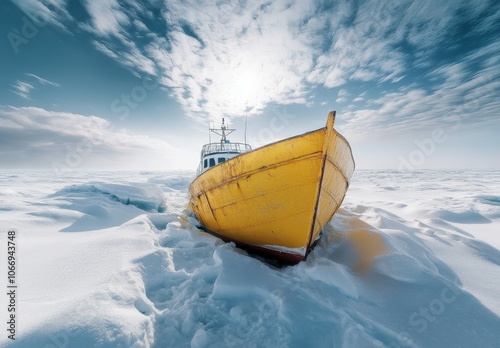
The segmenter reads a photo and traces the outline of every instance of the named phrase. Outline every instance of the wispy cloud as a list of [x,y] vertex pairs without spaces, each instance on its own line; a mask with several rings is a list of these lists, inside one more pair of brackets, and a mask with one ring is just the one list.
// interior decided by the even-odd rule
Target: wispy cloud
[[50,85],[56,87],[60,87],[60,85],[58,83],[50,81],[46,79],[40,77],[36,75],[31,73],[30,73],[25,74],[25,75],[34,79],[41,84],[46,85]]
[[336,103],[342,103],[346,101],[348,99],[345,97],[349,96],[349,92],[345,89],[340,89],[338,93],[338,98],[336,99]]
[[354,103],[356,103],[364,101],[365,99],[366,92],[364,92],[360,94],[351,101]]
[[12,85],[10,86],[13,88],[12,92],[16,94],[25,99],[29,99],[29,96],[31,91],[34,87],[32,84],[18,80],[16,80],[16,82]]
[[61,87],[58,83],[47,80],[36,75],[31,73],[26,73],[25,76],[24,81],[18,80],[10,86],[13,88],[11,91],[16,94],[25,99],[30,99],[30,93],[34,90],[36,85],[47,85],[55,87]]
[[73,20],[67,9],[68,0],[25,0],[21,1],[11,1],[14,3],[30,17],[37,26],[43,26],[49,23],[61,29],[66,31],[66,23],[67,23]]
[[[71,113],[56,112],[34,107],[0,107],[0,163],[16,163],[13,159],[18,158],[21,163],[29,163],[33,167],[50,167],[54,164],[71,169],[78,167],[91,167],[97,164],[101,167],[116,169],[122,168],[151,169],[187,167],[186,163],[182,163],[182,156],[183,150],[175,148],[164,141],[146,136],[131,134],[123,129],[117,129],[108,120],[95,116],[88,116]],[[79,162],[75,166],[75,159]]]
[[[453,63],[436,68],[428,73],[428,78],[436,81],[430,90],[415,85],[402,87],[395,91],[384,92],[380,97],[369,101],[370,107],[359,109],[351,105],[343,113],[348,123],[341,128],[352,138],[382,138],[392,134],[408,134],[422,132],[428,132],[438,128],[453,129],[460,127],[471,127],[488,124],[500,127],[500,118],[498,117],[500,88],[500,42],[496,42],[472,52],[466,56],[458,63]],[[482,66],[479,70],[471,67]]]

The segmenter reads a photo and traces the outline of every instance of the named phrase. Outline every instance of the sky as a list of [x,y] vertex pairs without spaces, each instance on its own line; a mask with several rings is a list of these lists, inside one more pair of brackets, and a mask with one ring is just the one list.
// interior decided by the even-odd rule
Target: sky
[[57,173],[89,169],[124,169],[147,170],[196,169],[202,145],[209,141],[208,128],[210,122],[217,126],[223,118],[237,130],[231,137],[231,141],[244,141],[247,120],[246,140],[255,147],[323,127],[329,110],[337,110],[336,129],[350,141],[357,169],[500,169],[500,2],[494,1],[466,0],[432,1],[246,1],[19,0],[0,3],[0,169],[52,169]]

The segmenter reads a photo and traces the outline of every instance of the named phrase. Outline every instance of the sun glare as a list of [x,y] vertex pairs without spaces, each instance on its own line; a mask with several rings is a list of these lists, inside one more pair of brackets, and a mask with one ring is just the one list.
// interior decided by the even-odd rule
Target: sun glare
[[234,80],[235,90],[239,92],[243,99],[251,100],[251,99],[256,97],[259,89],[262,87],[262,81],[260,78],[259,74],[254,71],[244,70],[245,71],[236,72],[234,76]]
[[252,109],[257,109],[266,103],[266,81],[264,72],[255,65],[250,62],[241,63],[230,67],[226,67],[220,75],[221,78],[217,81],[218,87],[217,99],[216,103],[218,107],[222,108],[227,115],[236,116],[242,116],[247,110],[250,114]]

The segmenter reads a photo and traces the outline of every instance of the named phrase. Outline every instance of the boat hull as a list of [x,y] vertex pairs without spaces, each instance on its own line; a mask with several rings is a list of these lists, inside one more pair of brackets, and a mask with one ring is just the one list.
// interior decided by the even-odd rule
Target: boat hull
[[280,141],[241,155],[214,167],[198,176],[190,185],[190,206],[195,215],[207,231],[247,248],[252,248],[258,253],[291,263],[295,263],[305,259],[313,244],[322,230],[340,206],[347,190],[350,178],[354,170],[354,163],[349,145],[345,139],[333,129],[334,113],[330,113],[326,128]]

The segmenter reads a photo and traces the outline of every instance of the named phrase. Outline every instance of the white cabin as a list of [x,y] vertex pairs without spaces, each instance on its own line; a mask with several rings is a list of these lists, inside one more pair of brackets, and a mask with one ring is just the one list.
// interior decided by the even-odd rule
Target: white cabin
[[210,131],[215,133],[221,136],[221,141],[217,143],[213,143],[205,144],[202,149],[200,163],[197,172],[197,176],[209,169],[241,154],[252,150],[249,144],[243,143],[232,143],[225,137],[236,129],[228,129],[224,124],[224,118],[220,129],[214,129],[210,128]]

